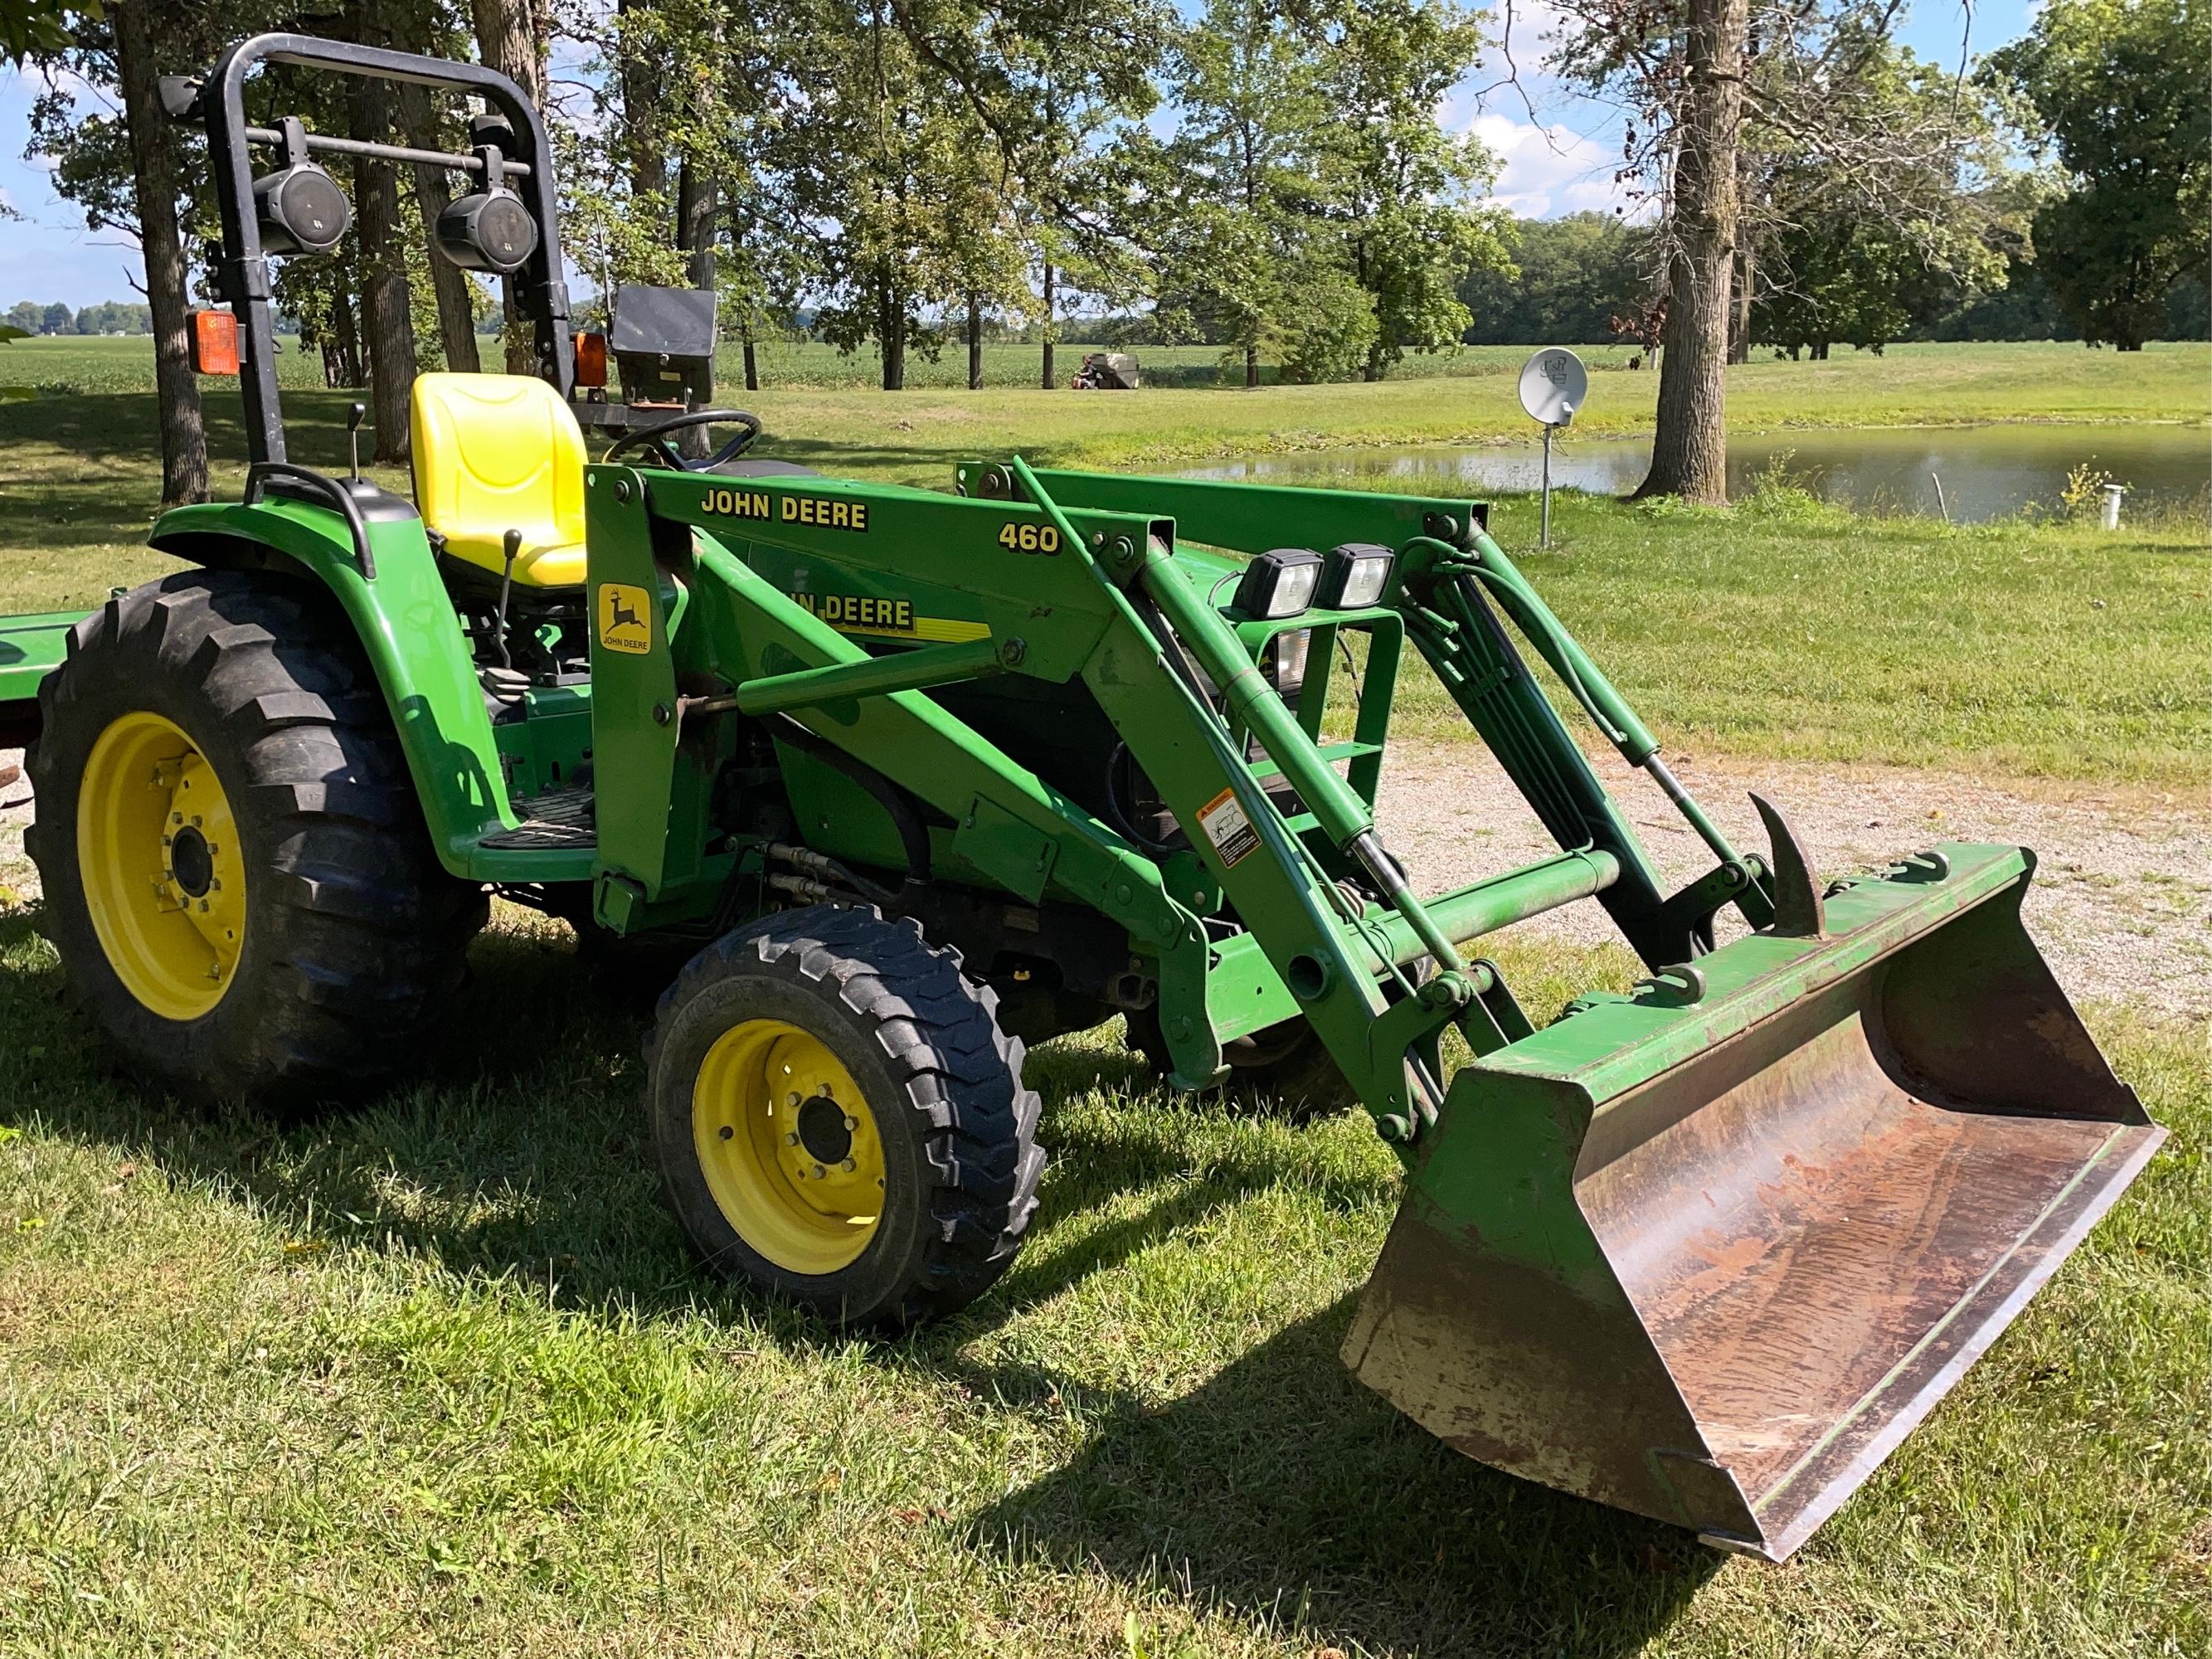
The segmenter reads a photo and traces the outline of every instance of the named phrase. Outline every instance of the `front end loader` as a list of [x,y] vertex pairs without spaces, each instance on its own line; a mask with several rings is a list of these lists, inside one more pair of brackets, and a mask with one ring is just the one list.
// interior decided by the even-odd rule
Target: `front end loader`
[[[167,97],[210,134],[253,461],[244,500],[166,513],[151,539],[191,566],[75,622],[50,673],[56,618],[30,619],[0,715],[40,731],[32,763],[48,924],[85,1006],[126,1061],[161,1087],[287,1105],[361,1090],[402,1071],[448,1006],[489,894],[568,920],[586,939],[681,941],[690,958],[659,1000],[646,1085],[653,1139],[673,1212],[711,1269],[848,1321],[908,1324],[984,1295],[1030,1225],[1042,1159],[1024,1045],[1116,1019],[1176,1087],[1270,1092],[1298,1109],[1356,1105],[1403,1161],[1406,1195],[1345,1347],[1355,1373],[1444,1440],[1483,1462],[1773,1559],[1789,1555],[1928,1411],[2140,1171],[2162,1136],[2107,1066],[2020,923],[2033,855],[2011,846],[1936,845],[1870,875],[1823,883],[1770,803],[1765,853],[1734,846],[1668,772],[1654,737],[1491,538],[1475,502],[1037,469],[1017,455],[963,461],[944,492],[859,483],[753,456],[761,423],[737,410],[690,410],[585,454],[545,133],[514,84],[475,67],[280,34],[245,41]],[[256,194],[248,152],[278,148],[294,173],[329,141],[272,109],[261,63],[407,81],[483,99],[470,151],[441,158],[465,185],[519,203],[535,236],[502,274],[538,340],[538,376],[424,375],[414,390],[413,498],[292,462],[276,402],[265,257],[274,191]],[[1420,896],[1375,824],[1392,701],[1410,647],[1439,681],[1559,845],[1554,857]],[[1509,925],[1583,900],[1603,906],[1649,976],[1535,1028],[1480,944]],[[1711,867],[1670,892],[1559,712],[1587,720],[1680,810]],[[1348,708],[1330,665],[1357,641],[1362,670]],[[737,434],[703,462],[677,445],[716,425]]]

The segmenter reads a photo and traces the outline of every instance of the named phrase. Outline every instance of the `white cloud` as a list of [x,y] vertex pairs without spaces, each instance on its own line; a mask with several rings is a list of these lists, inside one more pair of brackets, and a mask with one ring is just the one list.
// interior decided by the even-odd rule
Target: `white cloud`
[[1608,146],[1559,122],[1540,125],[1492,110],[1476,114],[1465,129],[1500,159],[1501,172],[1493,192],[1496,201],[1520,217],[1551,217],[1585,210],[1608,210],[1630,203],[1626,195],[1613,180],[1618,160]]

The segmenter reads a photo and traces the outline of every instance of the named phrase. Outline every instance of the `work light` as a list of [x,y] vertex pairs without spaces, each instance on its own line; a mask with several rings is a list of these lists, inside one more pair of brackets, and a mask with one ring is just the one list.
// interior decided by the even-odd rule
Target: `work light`
[[1395,554],[1382,544],[1354,543],[1338,545],[1328,553],[1319,589],[1318,603],[1326,609],[1358,610],[1378,604],[1387,585]]
[[1307,609],[1312,601],[1323,568],[1320,555],[1308,549],[1284,548],[1267,550],[1251,560],[1239,581],[1234,600],[1235,607],[1249,617],[1273,620],[1293,616]]
[[1303,687],[1310,659],[1312,631],[1310,628],[1275,635],[1270,641],[1261,663],[1264,673],[1277,691],[1285,701],[1294,700]]

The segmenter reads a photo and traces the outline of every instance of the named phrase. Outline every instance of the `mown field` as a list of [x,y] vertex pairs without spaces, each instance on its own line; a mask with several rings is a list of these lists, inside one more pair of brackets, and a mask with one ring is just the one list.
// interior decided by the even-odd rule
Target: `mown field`
[[[67,1002],[17,837],[0,830],[0,1653],[957,1655],[1326,1658],[1381,1655],[2203,1656],[2212,1650],[2212,1060],[2203,1032],[2141,1008],[2089,1011],[2118,1066],[2174,1137],[2142,1182],[1923,1428],[1786,1569],[1709,1554],[1677,1533],[1510,1480],[1448,1452],[1353,1382],[1334,1355],[1397,1198],[1392,1160],[1351,1118],[1299,1128],[1164,1093],[1129,1061],[1112,1027],[1033,1054],[1054,1162],[1029,1247],[996,1291],[948,1325],[896,1342],[855,1339],[702,1279],[660,1206],[641,1127],[641,988],[586,973],[561,927],[503,909],[422,1081],[361,1109],[287,1126],[147,1098],[113,1075]],[[2203,529],[1854,520],[1777,485],[1725,515],[1568,500],[1555,552],[1535,556],[1532,503],[1500,503],[1500,538],[1669,741],[2202,793],[2212,636]],[[788,391],[761,398],[781,453],[878,477],[943,482],[958,456],[1006,449],[1104,465],[1140,447],[1268,441],[1445,417],[1447,392],[1504,431],[1510,382],[1088,398]],[[84,604],[164,564],[134,550],[154,504],[147,398],[119,391],[0,405],[0,611]],[[1938,382],[2022,417],[2074,397],[2078,349],[1887,362],[1752,368],[1737,407],[1792,408],[1769,374],[1861,375],[1802,419],[1942,405]],[[1633,975],[1626,952],[1504,941],[1503,966],[1533,1013]],[[295,398],[301,458],[337,465],[343,397]],[[2212,352],[2142,358],[2201,404]],[[237,485],[235,422],[216,409],[225,489]],[[1408,720],[1437,730],[1439,704],[1417,689]]]
[[[1526,438],[1529,424],[1514,398],[1513,382],[1531,349],[1520,346],[1480,346],[1404,361],[1382,382],[1265,387],[1267,398],[1250,398],[1237,371],[1217,380],[1219,351],[1211,347],[1142,348],[1137,354],[1154,380],[1143,394],[1038,392],[1038,348],[993,342],[985,348],[986,389],[967,392],[964,348],[912,363],[889,433],[950,422],[1019,433],[1027,442],[1103,464],[1290,448]],[[2203,424],[2212,418],[2212,345],[2155,342],[2139,355],[2088,351],[2076,343],[1896,345],[1880,354],[1845,350],[1824,363],[1760,360],[1730,370],[1731,417],[1740,430],[2028,420],[2146,420]],[[761,347],[762,390],[745,395],[736,348],[725,348],[717,368],[721,395],[749,400],[795,441],[848,439],[867,429],[879,376],[872,353],[846,356],[819,343],[777,343]],[[44,387],[65,396],[151,390],[151,344],[146,338],[49,337],[0,345],[0,387]],[[1620,346],[1576,347],[1593,372],[1594,387],[1577,430],[1621,435],[1650,429],[1657,375],[1625,367],[1636,352]],[[287,341],[278,375],[286,388],[321,390],[320,359]],[[1060,346],[1057,376],[1064,385],[1086,348]],[[496,363],[496,342],[485,340],[484,364]]]

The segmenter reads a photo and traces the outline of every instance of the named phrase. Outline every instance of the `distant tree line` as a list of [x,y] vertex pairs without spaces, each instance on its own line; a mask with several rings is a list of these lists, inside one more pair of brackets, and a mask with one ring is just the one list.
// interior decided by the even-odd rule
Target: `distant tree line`
[[66,304],[58,302],[45,305],[26,300],[15,303],[0,319],[30,334],[62,335],[146,334],[152,331],[151,307],[144,303],[110,301],[88,306],[73,313]]
[[[1896,342],[2084,340],[2087,320],[2069,307],[2045,276],[2046,263],[2076,270],[2075,253],[2054,227],[2042,241],[2018,221],[1998,238],[1997,264],[1969,280],[1928,268],[1870,258],[1843,264],[1815,296],[1762,285],[1752,301],[1746,349],[1818,357],[1836,343],[1875,350]],[[1473,319],[1464,337],[1468,343],[1589,344],[1618,343],[1627,337],[1617,325],[1637,317],[1655,299],[1653,234],[1611,214],[1587,210],[1553,219],[1516,219],[1506,231],[1512,266],[1470,272],[1458,290]],[[2204,271],[2186,269],[2170,281],[2160,301],[2145,316],[2143,339],[2212,339],[2212,313]]]

